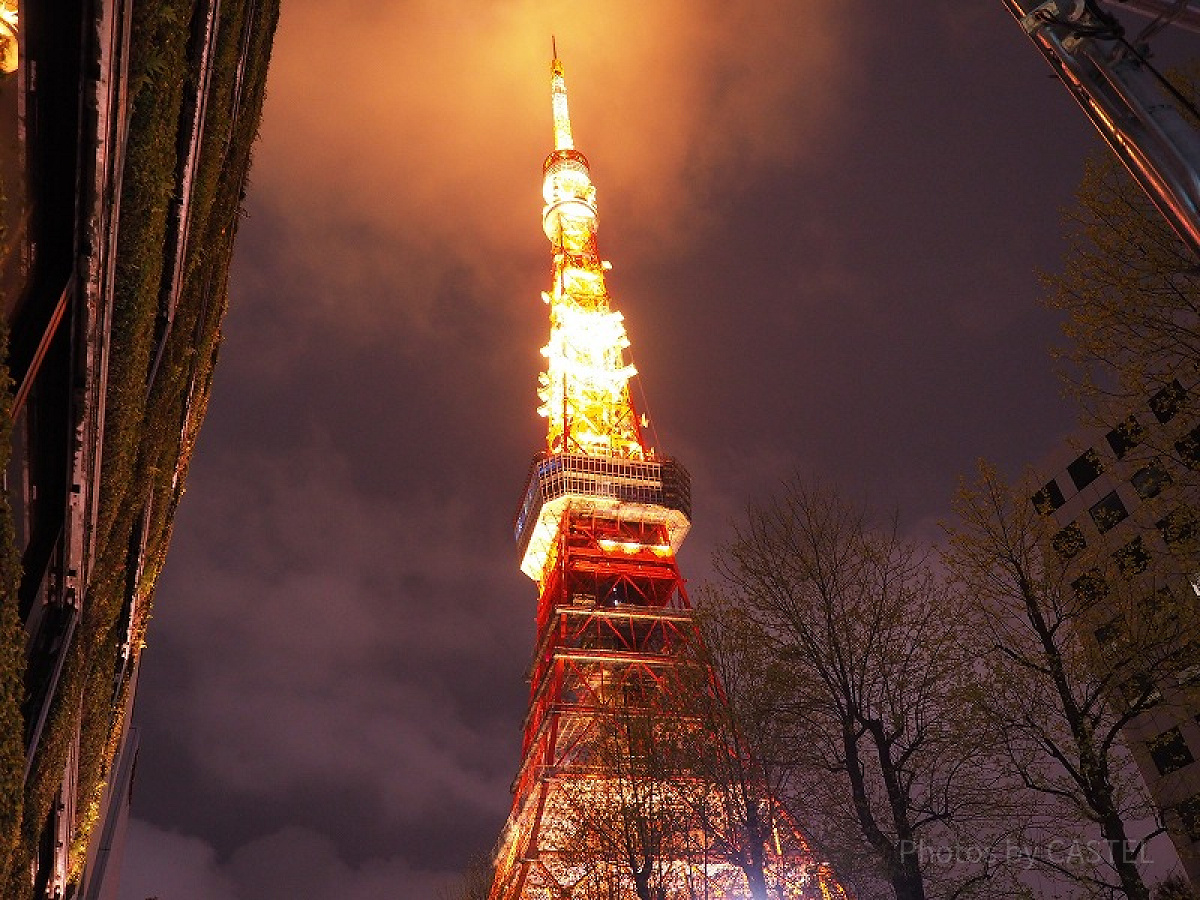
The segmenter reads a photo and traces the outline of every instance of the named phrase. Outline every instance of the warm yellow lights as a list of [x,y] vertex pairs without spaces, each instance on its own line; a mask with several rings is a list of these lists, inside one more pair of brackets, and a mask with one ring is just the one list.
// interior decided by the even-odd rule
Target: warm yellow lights
[[539,380],[540,414],[548,420],[548,450],[557,453],[566,452],[640,459],[645,457],[636,416],[630,403],[628,383],[637,371],[624,357],[629,344],[620,312],[611,311],[603,274],[610,266],[599,258],[596,248],[597,219],[595,194],[585,157],[574,150],[562,64],[556,59],[551,63],[555,148],[545,164],[543,227],[555,250],[553,289],[541,296],[550,305],[551,333],[549,342],[542,352],[548,363]]
[[672,547],[668,544],[646,544],[636,541],[618,541],[610,539],[599,539],[597,542],[600,548],[609,553],[620,552],[631,555],[645,551],[660,557],[665,557],[672,554]]
[[555,144],[555,150],[574,149],[569,114],[564,73],[560,61],[556,58],[552,64],[552,96]]
[[644,523],[662,525],[669,539],[669,543],[635,546],[629,542],[615,542],[608,548],[600,541],[600,546],[608,552],[620,551],[632,554],[644,549],[659,557],[666,558],[674,555],[689,530],[690,522],[682,511],[665,507],[654,502],[644,503],[624,501],[588,490],[568,493],[563,496],[544,503],[538,511],[521,564],[521,569],[528,577],[542,585],[556,558],[558,538],[568,515],[594,515],[611,519],[623,518]]
[[0,0],[0,73],[5,74],[14,72],[18,66],[18,17],[17,0]]
[[554,452],[571,452],[641,458],[643,453],[628,395],[628,383],[637,370],[625,361],[623,352],[629,345],[621,313],[601,308],[582,308],[573,297],[567,295],[551,300],[552,329],[549,342],[542,350],[548,366],[539,379],[540,414],[548,419],[549,447]]

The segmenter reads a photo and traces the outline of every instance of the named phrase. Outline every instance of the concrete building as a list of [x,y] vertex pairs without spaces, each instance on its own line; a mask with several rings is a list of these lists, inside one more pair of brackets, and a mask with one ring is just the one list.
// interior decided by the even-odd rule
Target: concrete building
[[[1200,470],[1200,386],[1175,379],[1107,430],[1097,428],[1073,438],[1041,471],[1050,477],[1032,498],[1033,504],[1056,524],[1051,551],[1066,563],[1074,591],[1105,591],[1116,581],[1149,610],[1165,603],[1182,603],[1193,609],[1200,599],[1200,518],[1196,501]],[[1196,689],[1200,666],[1173,671],[1146,670],[1136,682],[1123,685],[1125,696],[1139,695],[1148,706],[1124,726],[1123,736],[1193,884],[1200,888],[1200,704]],[[1105,601],[1093,605],[1082,637],[1102,659],[1113,657],[1123,639],[1121,623],[1104,615]]]

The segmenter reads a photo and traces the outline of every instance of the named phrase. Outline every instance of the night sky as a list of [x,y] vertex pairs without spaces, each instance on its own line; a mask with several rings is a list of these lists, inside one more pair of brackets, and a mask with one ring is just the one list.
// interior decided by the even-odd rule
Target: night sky
[[613,302],[625,315],[656,448],[681,458],[693,474],[694,528],[680,562],[694,589],[707,576],[709,555],[748,503],[797,471],[899,513],[906,534],[936,541],[957,480],[985,455],[1013,474],[1047,456],[1075,426],[1047,349],[1059,339],[1055,315],[1039,305],[1038,269],[1056,269],[1063,249],[1059,219],[1097,138],[1000,1],[752,0],[449,3],[285,0],[233,275],[231,305],[212,400],[156,601],[135,715],[142,739],[122,900],[427,899],[472,853],[490,849],[508,811],[526,701],[524,674],[534,639],[535,586],[519,573],[510,527],[531,457],[545,442],[534,389],[549,326],[539,292],[548,287],[551,255],[540,225],[542,160],[551,148],[549,65],[551,33],[566,67],[576,144],[591,161]]

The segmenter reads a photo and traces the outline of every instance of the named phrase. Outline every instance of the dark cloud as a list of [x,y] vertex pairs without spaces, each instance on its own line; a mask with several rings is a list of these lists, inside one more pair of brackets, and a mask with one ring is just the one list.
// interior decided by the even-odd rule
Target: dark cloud
[[308,829],[289,827],[250,842],[239,848],[227,861],[219,860],[207,843],[134,820],[131,831],[132,840],[146,851],[129,860],[124,881],[127,895],[141,898],[153,894],[173,900],[249,900],[264,897],[337,897],[346,900],[376,900],[380,897],[433,897],[438,887],[446,883],[446,874],[417,868],[399,857],[380,857],[357,865],[346,863],[328,837]]
[[157,599],[139,700],[142,748],[124,899],[425,898],[473,852],[489,849],[503,822],[518,758],[534,624],[534,587],[518,572],[509,528],[531,455],[545,440],[534,394],[547,328],[540,300],[550,261],[540,226],[540,162],[549,148],[548,37],[556,33],[566,63],[578,145],[591,158],[600,201],[602,251],[615,265],[609,285],[629,327],[658,447],[682,458],[694,474],[695,527],[681,561],[694,583],[706,575],[708,554],[749,499],[797,470],[898,508],[910,533],[935,536],[957,478],[986,454],[1011,471],[1042,456],[1072,424],[1044,349],[1055,340],[1055,319],[1039,307],[1035,268],[1058,265],[1058,216],[1093,141],[1081,116],[1000,3],[932,2],[901,18],[871,2],[566,2],[327,4],[290,0],[283,12],[213,400]]

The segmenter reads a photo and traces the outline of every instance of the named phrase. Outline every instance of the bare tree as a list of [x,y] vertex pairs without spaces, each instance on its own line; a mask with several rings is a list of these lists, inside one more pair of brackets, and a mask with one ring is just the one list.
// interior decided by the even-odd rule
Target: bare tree
[[[762,688],[763,674],[769,667],[769,649],[745,619],[743,610],[710,585],[703,590],[694,616],[705,646],[707,667],[702,672],[712,685],[700,685],[693,691],[705,732],[714,737],[700,746],[690,764],[699,779],[711,787],[709,792],[698,797],[694,814],[706,833],[712,836],[715,852],[743,872],[752,900],[769,900],[768,860],[779,831],[793,831],[777,798],[787,795],[792,769],[783,761],[793,736],[785,720],[774,712]],[[777,858],[805,848],[775,846]],[[784,858],[776,861],[784,871],[774,873],[775,880],[788,877]],[[799,836],[787,834],[792,843]]]
[[[961,523],[951,530],[952,549],[946,559],[965,597],[973,598],[979,623],[974,642],[986,678],[977,706],[1012,772],[1046,815],[1045,827],[1059,846],[1088,847],[1088,852],[1034,854],[1029,860],[1105,897],[1117,893],[1138,900],[1151,896],[1138,864],[1148,834],[1138,832],[1134,824],[1154,813],[1120,740],[1122,729],[1144,710],[1162,701],[1160,684],[1197,663],[1194,602],[1175,602],[1149,572],[1131,578],[1120,574],[1120,559],[1086,556],[1092,551],[1066,545],[1028,499],[1032,491],[1010,489],[993,469],[982,463],[977,481],[961,489],[956,506]],[[1094,833],[1099,832],[1105,852],[1094,853]],[[1076,554],[1069,567],[1058,556]]]
[[[747,522],[714,560],[722,582],[706,595],[706,623],[717,630],[713,645],[722,646],[722,629],[746,629],[746,635],[727,645],[764,649],[756,703],[766,703],[774,718],[753,711],[746,720],[787,724],[788,739],[785,759],[777,736],[763,731],[757,758],[787,763],[787,791],[815,846],[834,862],[839,875],[857,874],[860,893],[873,893],[872,878],[889,886],[899,900],[966,896],[994,873],[993,814],[998,798],[987,788],[996,778],[982,776],[987,752],[963,713],[973,667],[964,655],[962,600],[939,582],[924,553],[900,539],[895,528],[873,528],[862,509],[831,492],[792,481],[768,503],[751,508]],[[1002,889],[992,882],[987,893],[996,897]]]
[[570,806],[573,834],[569,851],[591,890],[611,899],[633,895],[640,900],[664,900],[680,896],[680,885],[693,876],[686,862],[696,856],[690,811],[695,805],[682,797],[686,792],[700,789],[688,775],[684,761],[688,739],[694,735],[695,725],[669,703],[663,703],[663,680],[675,681],[675,671],[665,675],[648,671],[603,671],[604,684],[596,685],[595,695],[604,707],[598,710],[585,746],[563,788]]
[[493,879],[494,871],[490,858],[485,854],[475,854],[469,858],[460,879],[456,884],[438,889],[437,900],[487,900]]

